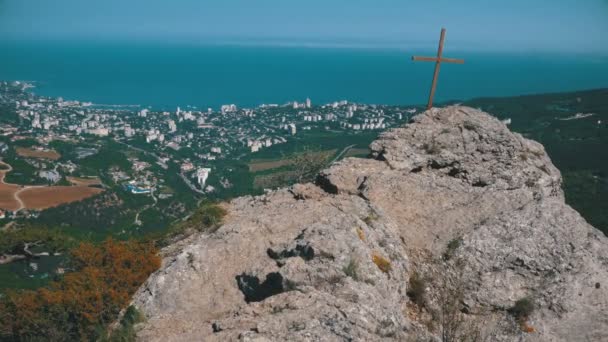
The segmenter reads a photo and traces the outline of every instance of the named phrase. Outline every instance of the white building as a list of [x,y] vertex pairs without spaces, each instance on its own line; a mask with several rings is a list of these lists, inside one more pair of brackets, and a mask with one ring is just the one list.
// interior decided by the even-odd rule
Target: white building
[[312,104],[310,98],[307,98],[306,101],[306,108],[311,108],[312,106]]
[[124,129],[125,137],[132,137],[134,135],[135,131],[129,126],[125,126]]
[[101,128],[92,129],[88,130],[88,133],[93,135],[102,136],[108,136],[109,134],[109,129],[107,128],[103,128],[99,127]]
[[250,146],[251,152],[254,153],[259,151],[262,147],[262,145],[260,141],[254,141]]
[[288,130],[289,130],[291,135],[295,135],[297,131],[296,126],[294,123],[292,123],[288,125]]
[[146,137],[146,142],[149,143],[156,140],[159,137],[154,133],[149,133]]
[[224,114],[231,112],[235,112],[237,111],[237,107],[235,104],[232,104],[228,105],[222,105],[221,108],[221,113]]
[[194,169],[194,165],[190,162],[183,162],[180,167],[182,172],[186,172],[190,171]]
[[[174,120],[168,120],[168,126],[171,133],[177,132],[176,131],[177,129],[176,124]],[[178,108],[179,110],[179,107]]]
[[204,187],[207,180],[210,172],[211,172],[211,169],[207,168],[199,168],[196,173],[197,181],[199,185],[203,188]]

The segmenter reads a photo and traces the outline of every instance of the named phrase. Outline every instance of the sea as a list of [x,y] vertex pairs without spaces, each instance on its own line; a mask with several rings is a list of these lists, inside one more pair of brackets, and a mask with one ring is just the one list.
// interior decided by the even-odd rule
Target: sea
[[[241,107],[251,107],[263,104],[281,104],[310,98],[315,105],[341,100],[372,104],[392,104],[413,105],[426,103],[435,63],[411,61],[411,55],[434,56],[435,50],[363,48],[256,46],[159,42],[63,41],[0,41],[0,80],[18,80],[36,82],[34,92],[41,95],[91,102],[102,105],[138,105],[160,109],[177,107],[216,108],[223,104],[235,104]],[[451,50],[447,45],[443,56],[465,59],[465,64],[442,64],[436,96],[437,101],[465,100],[477,97],[502,96],[581,90],[608,87],[608,56],[565,53],[533,52],[480,52]]]

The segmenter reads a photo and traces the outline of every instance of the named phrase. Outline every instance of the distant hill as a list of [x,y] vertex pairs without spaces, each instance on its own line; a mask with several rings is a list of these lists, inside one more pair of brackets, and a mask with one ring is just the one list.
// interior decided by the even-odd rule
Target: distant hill
[[[501,119],[511,119],[510,129],[543,144],[552,160],[562,173],[567,203],[576,209],[593,225],[608,235],[608,212],[605,205],[608,201],[608,88],[584,91],[499,98],[483,98],[466,101],[465,105],[482,109]],[[576,119],[576,113],[583,115]]]

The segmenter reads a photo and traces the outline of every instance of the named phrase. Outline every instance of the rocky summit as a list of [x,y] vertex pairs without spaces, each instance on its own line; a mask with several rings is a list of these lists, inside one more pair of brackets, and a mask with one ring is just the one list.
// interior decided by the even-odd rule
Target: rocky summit
[[510,131],[503,122],[477,109],[455,106],[423,112],[404,127],[385,132],[371,145],[372,159],[347,158],[322,171],[314,183],[299,184],[255,197],[240,197],[225,205],[229,214],[217,231],[189,237],[166,250],[162,268],[150,277],[133,299],[147,320],[136,328],[141,341],[557,341],[608,341],[608,239],[565,203],[560,174],[547,155],[542,145]]

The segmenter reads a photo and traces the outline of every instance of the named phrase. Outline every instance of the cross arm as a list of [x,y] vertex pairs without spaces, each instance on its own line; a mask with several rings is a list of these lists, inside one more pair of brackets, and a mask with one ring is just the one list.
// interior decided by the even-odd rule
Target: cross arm
[[[463,59],[445,58],[440,58],[439,61],[443,63],[443,62],[447,63],[464,64],[464,60]],[[412,60],[417,61],[426,61],[437,62],[439,58],[435,57],[426,57],[414,56],[413,55]]]

